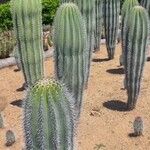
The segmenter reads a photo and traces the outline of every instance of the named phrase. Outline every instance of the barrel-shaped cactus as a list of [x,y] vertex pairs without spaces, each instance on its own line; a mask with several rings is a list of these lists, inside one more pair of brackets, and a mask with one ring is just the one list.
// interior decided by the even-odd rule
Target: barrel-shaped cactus
[[86,25],[87,39],[87,49],[86,53],[87,57],[86,70],[86,86],[88,85],[88,81],[90,73],[90,69],[92,54],[92,52],[94,48],[94,40],[95,24],[95,0],[74,0],[74,1],[78,6],[81,12],[84,19]]
[[39,81],[28,92],[27,97],[24,104],[24,123],[25,133],[26,149],[29,150],[73,150],[74,146],[73,142],[74,132],[74,120],[72,108],[72,98],[71,96],[62,84],[52,79],[44,79],[40,81]]
[[21,64],[25,80],[28,86],[33,85],[35,82],[43,77],[43,61],[42,32],[42,19],[41,15],[42,9],[40,0],[12,0],[11,2],[11,6],[13,22],[15,34],[17,42],[18,54]]
[[127,30],[125,48],[125,75],[127,92],[128,96],[128,100],[127,105],[129,110],[130,110],[134,109],[137,101],[140,90],[141,80],[146,57],[146,53],[148,40],[149,30],[149,22],[148,15],[146,11],[143,7],[139,6],[136,6],[132,9],[131,9],[127,24]]
[[138,0],[125,0],[124,4],[123,4],[121,13],[122,17],[122,25],[121,29],[122,28],[121,32],[122,46],[122,52],[121,59],[119,59],[123,61],[121,62],[120,60],[120,64],[123,65],[124,63],[124,58],[125,44],[126,37],[127,31],[127,22],[128,18],[130,15],[130,10],[135,6],[139,5]]
[[108,58],[111,59],[113,59],[114,58],[116,43],[118,31],[119,25],[119,21],[120,5],[120,0],[104,0],[104,24],[105,28],[106,44],[108,54]]
[[54,23],[54,37],[55,67],[56,76],[57,78],[65,83],[69,90],[75,98],[76,99],[75,106],[76,104],[76,108],[80,113],[80,110],[82,102],[82,98],[86,74],[85,73],[85,67],[86,60],[84,59],[88,59],[86,56],[86,36],[85,25],[81,14],[78,8],[75,4],[71,3],[65,3],[60,6],[60,7],[57,12]]
[[103,17],[102,12],[103,0],[95,0],[95,4],[96,2],[95,7],[95,20],[96,18],[95,25],[95,32],[94,37],[95,37],[94,52],[101,50],[100,49],[100,44],[101,36],[102,22],[102,15]]

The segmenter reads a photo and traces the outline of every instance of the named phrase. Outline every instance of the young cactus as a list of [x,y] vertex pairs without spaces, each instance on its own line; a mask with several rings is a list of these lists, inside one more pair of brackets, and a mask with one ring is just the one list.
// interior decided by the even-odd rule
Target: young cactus
[[28,86],[32,86],[35,82],[43,77],[43,58],[42,29],[42,19],[41,15],[42,9],[40,0],[12,0],[11,3],[12,16],[16,39],[17,40],[18,54],[21,64],[21,68],[22,68],[25,80]]
[[104,0],[104,24],[105,28],[106,44],[108,54],[108,58],[111,59],[113,59],[114,58],[116,43],[118,32],[119,25],[119,21],[120,5],[120,0]]
[[71,3],[65,3],[60,6],[60,7],[57,12],[54,23],[54,35],[55,63],[55,67],[56,75],[57,79],[62,81],[68,88],[71,93],[74,97],[76,101],[75,103],[76,111],[77,109],[80,115],[80,111],[82,102],[83,89],[84,91],[85,78],[86,74],[85,73],[85,66],[86,60],[84,59],[88,59],[86,56],[86,34],[84,22],[80,12],[78,8],[75,4]]
[[38,81],[30,91],[28,91],[27,98],[25,101],[24,108],[24,123],[25,133],[26,149],[29,150],[73,150],[74,146],[73,142],[74,140],[74,121],[72,107],[72,98],[71,96],[65,88],[58,82],[52,79],[43,79],[45,80]]
[[142,74],[143,71],[146,58],[146,53],[148,40],[149,30],[149,22],[148,15],[146,11],[143,7],[139,6],[135,6],[130,12],[130,15],[128,19],[127,28],[126,40],[125,47],[125,75],[127,92],[128,96],[128,100],[127,105],[129,110],[130,110],[134,109],[137,101],[140,90],[140,89]]
[[134,132],[134,136],[139,136],[143,134],[143,121],[141,117],[136,117],[133,124]]
[[94,51],[95,52],[99,51],[100,49],[100,44],[101,36],[102,22],[102,15],[103,17],[102,12],[103,0],[95,0],[95,4],[96,2],[95,7],[95,17],[96,21],[95,26],[95,35],[94,33],[95,38]]
[[122,46],[122,50],[121,59],[119,59],[123,61],[121,62],[120,60],[120,65],[124,65],[124,60],[125,62],[124,57],[125,45],[126,41],[125,43],[127,31],[127,22],[130,15],[130,10],[135,6],[139,5],[138,0],[125,0],[124,4],[123,4],[121,13],[122,17],[122,25],[121,29],[122,28],[121,32]]

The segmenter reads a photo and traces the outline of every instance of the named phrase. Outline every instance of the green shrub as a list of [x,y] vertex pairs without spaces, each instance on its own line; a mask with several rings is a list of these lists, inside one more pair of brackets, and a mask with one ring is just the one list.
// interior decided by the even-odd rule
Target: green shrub
[[[42,9],[43,24],[47,25],[48,24],[52,24],[54,16],[58,6],[59,6],[59,0],[42,0],[42,5],[43,9],[42,7],[43,11]],[[10,29],[13,27],[12,22],[12,20],[11,15],[9,1],[8,3],[2,4],[0,4],[0,30],[4,30],[2,31]]]

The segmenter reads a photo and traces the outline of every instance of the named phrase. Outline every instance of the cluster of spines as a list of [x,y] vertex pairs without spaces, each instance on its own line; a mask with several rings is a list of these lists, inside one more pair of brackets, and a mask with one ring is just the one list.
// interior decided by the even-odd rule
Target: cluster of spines
[[114,57],[116,44],[117,35],[119,26],[119,21],[120,5],[120,0],[104,0],[104,24],[105,28],[106,44],[108,54],[108,58],[111,59],[115,58]]
[[125,46],[126,41],[125,43],[127,31],[127,22],[130,15],[130,10],[135,6],[139,5],[138,0],[125,0],[124,4],[123,4],[121,13],[122,19],[121,35],[122,43],[122,48],[121,61],[123,61],[119,63],[122,65],[124,65],[124,60],[125,62],[124,58]]
[[42,16],[41,14],[42,10],[41,1],[39,0],[12,0],[11,3],[12,16],[13,20],[15,34],[17,42],[18,55],[21,63],[21,67],[23,71],[25,79],[25,81],[29,87],[35,83],[35,82],[43,77],[43,62],[42,33]]
[[72,98],[71,96],[63,85],[59,82],[52,79],[44,79],[33,85],[35,86],[29,90],[31,91],[28,91],[27,97],[24,104],[24,125],[25,131],[26,149],[29,150],[33,149],[34,150],[40,149],[43,150],[58,150],[62,149],[73,150],[74,146],[73,142],[74,132],[74,119],[72,106]]
[[70,92],[74,97],[76,101],[75,104],[76,109],[79,115],[80,111],[82,103],[82,98],[85,82],[85,75],[86,77],[85,71],[86,59],[88,59],[86,56],[86,36],[85,25],[81,14],[78,8],[75,4],[71,3],[63,3],[65,4],[61,5],[57,12],[54,23],[54,32],[55,62],[55,70],[57,79],[62,81],[68,88]]
[[126,76],[125,76],[127,92],[128,96],[128,100],[127,105],[129,110],[135,109],[134,108],[135,106],[137,101],[140,90],[140,89],[142,74],[145,62],[146,56],[147,45],[149,32],[149,22],[148,15],[146,11],[143,7],[139,6],[136,6],[132,9],[131,9],[127,24],[127,30],[125,46],[125,53],[124,51],[125,57],[125,72]]

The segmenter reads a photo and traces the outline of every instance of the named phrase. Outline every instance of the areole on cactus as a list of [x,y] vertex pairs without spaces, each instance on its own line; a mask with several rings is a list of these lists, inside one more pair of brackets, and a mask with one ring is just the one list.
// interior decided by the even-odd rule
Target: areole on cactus
[[69,90],[71,92],[75,99],[75,105],[76,109],[79,115],[80,113],[80,108],[81,110],[83,92],[85,83],[86,73],[86,63],[88,58],[86,56],[86,34],[84,21],[78,8],[75,4],[71,3],[65,3],[60,6],[60,7],[57,12],[54,23],[54,39],[55,67],[55,71],[57,79],[58,79],[65,83]]
[[43,61],[42,32],[42,18],[41,14],[42,10],[41,1],[39,0],[12,0],[11,2],[11,6],[13,22],[15,34],[17,42],[18,56],[20,60],[21,64],[21,68],[22,68],[26,84],[29,86],[33,85],[35,82],[43,77]]
[[129,110],[131,110],[135,108],[137,100],[139,95],[141,84],[141,80],[145,62],[146,58],[146,53],[148,40],[149,30],[149,21],[148,14],[145,9],[141,6],[136,6],[132,8],[130,12],[130,16],[128,17],[127,26],[127,31],[125,43],[125,53],[124,51],[125,57],[125,73],[126,87],[128,96],[128,100],[127,105]]
[[53,79],[44,79],[42,80],[37,82],[28,92],[27,97],[24,103],[24,121],[25,135],[26,149],[29,150],[66,150],[73,150],[74,148],[74,118],[72,106],[73,99],[72,97],[65,87],[59,82]]

